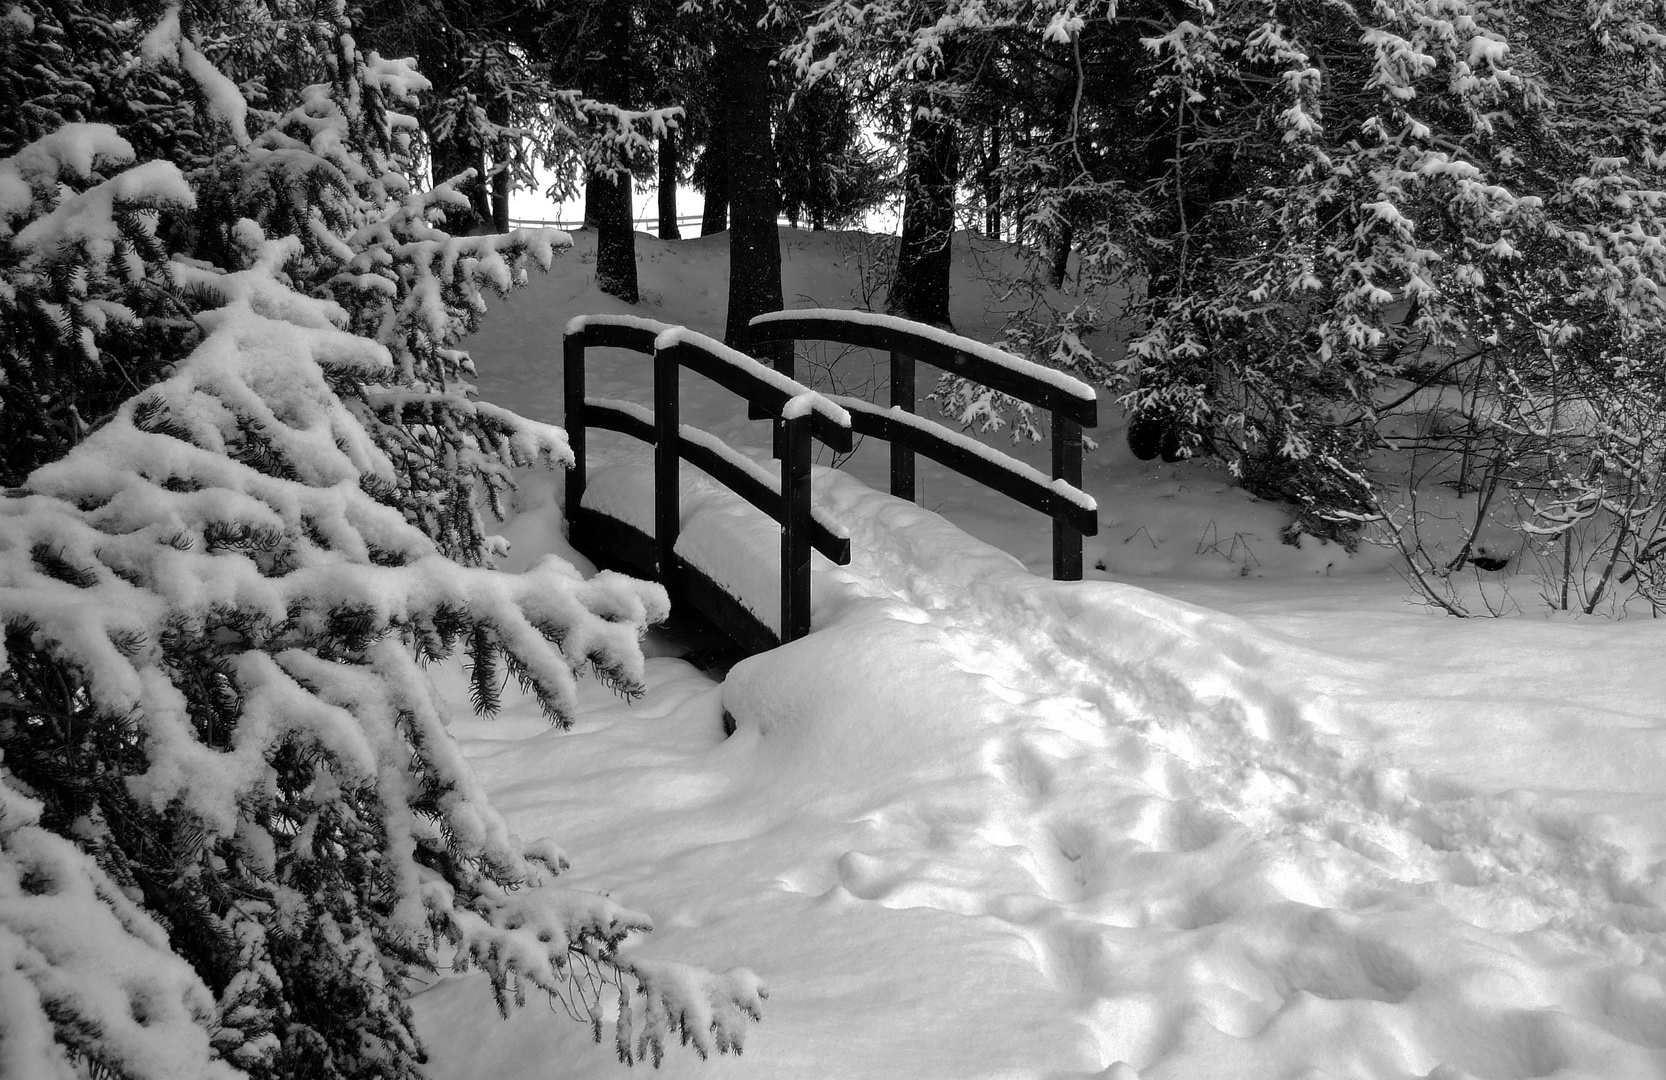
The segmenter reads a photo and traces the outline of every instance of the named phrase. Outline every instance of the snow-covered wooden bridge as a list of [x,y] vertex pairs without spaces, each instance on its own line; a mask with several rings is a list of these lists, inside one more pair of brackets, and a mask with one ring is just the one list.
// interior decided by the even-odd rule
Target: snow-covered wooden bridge
[[[1054,578],[1078,581],[1082,575],[1082,536],[1097,533],[1096,504],[1081,488],[1082,430],[1097,423],[1096,394],[1080,380],[970,339],[908,320],[870,313],[817,309],[769,313],[753,320],[751,346],[810,339],[881,350],[890,355],[890,407],[812,390],[793,379],[791,345],[782,350],[779,369],[689,329],[631,316],[579,316],[567,324],[564,341],[565,422],[576,460],[565,497],[572,544],[599,564],[658,579],[678,601],[696,609],[744,649],[760,652],[810,632],[812,550],[839,566],[850,561],[850,539],[841,524],[813,506],[812,440],[846,453],[855,434],[884,440],[891,446],[891,493],[910,502],[916,497],[915,456],[921,454],[1052,518]],[[1051,417],[1052,476],[915,413],[915,361],[924,362],[1039,408]],[[773,462],[762,464],[705,431],[680,423],[679,374],[694,370],[746,400],[751,417],[773,421]],[[753,530],[731,530],[721,538],[684,535],[682,510],[688,483],[685,462],[723,486],[736,504],[749,502],[779,525],[778,564]],[[594,347],[624,348],[653,357],[655,407],[586,395],[585,354]],[[638,472],[640,490],[593,489],[587,476],[587,433],[592,427],[624,433],[654,447],[654,467]],[[773,562],[778,574],[758,571]]]

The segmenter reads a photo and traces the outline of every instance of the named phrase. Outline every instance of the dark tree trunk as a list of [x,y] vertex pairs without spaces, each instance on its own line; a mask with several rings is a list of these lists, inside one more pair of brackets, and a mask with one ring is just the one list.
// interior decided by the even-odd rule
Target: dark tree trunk
[[[771,61],[777,51],[768,39],[750,30],[727,34],[720,53],[724,82],[724,126],[727,136],[727,179],[732,211],[729,239],[730,275],[725,341],[742,348],[747,343],[749,319],[761,313],[783,309],[779,232],[776,223],[779,206],[779,192],[771,128]],[[757,21],[753,17],[741,23],[750,28]],[[761,6],[754,1],[747,9]]]
[[984,159],[981,178],[985,208],[985,236],[989,239],[998,240],[1002,239],[1002,213],[1001,209],[1002,187],[999,172],[1001,161],[1001,128],[998,120],[989,127],[987,150]]
[[510,208],[509,204],[510,188],[510,179],[507,168],[498,172],[492,179],[492,218],[495,231],[502,233],[510,232]]
[[596,283],[601,291],[635,305],[639,299],[632,208],[632,178],[628,171],[621,169],[613,179],[600,172],[592,172],[587,180],[586,213],[594,212],[597,238]]
[[1049,268],[1049,282],[1054,288],[1062,287],[1068,268],[1068,260],[1074,240],[1074,224],[1067,216],[1060,223],[1057,233],[1052,237]]
[[[587,219],[593,214],[597,235],[596,284],[601,291],[635,305],[639,299],[633,224],[632,179],[628,162],[619,161],[614,176],[593,170],[587,179],[586,210]],[[598,87],[600,99],[622,107],[631,106],[630,59],[633,15],[631,0],[615,0],[605,8],[600,35],[603,58]]]
[[668,130],[660,139],[659,147],[658,190],[659,238],[676,240],[681,238],[677,217],[677,177],[679,170],[679,143],[676,131]]
[[593,172],[586,172],[582,224],[582,228],[595,229],[598,221],[603,212],[604,194],[604,186],[596,180],[597,174]]
[[704,200],[701,229],[702,236],[721,232],[728,228],[730,188],[729,182],[726,125],[728,119],[722,115],[715,117],[707,144],[703,152],[702,171],[705,179]]
[[[494,166],[497,170],[491,178],[490,193],[491,221],[496,232],[505,233],[509,231],[510,160],[514,149],[505,139],[494,148]],[[496,124],[507,126],[510,120],[508,100],[500,97],[492,101],[488,107],[488,117]]]
[[924,110],[931,103],[923,89],[918,97],[907,140],[904,213],[897,262],[887,301],[887,312],[928,323],[948,326],[951,255],[957,163],[957,134],[953,122]]
[[471,231],[481,233],[489,231],[492,218],[492,212],[488,174],[488,156],[484,146],[473,147],[475,177],[467,187],[476,224]]

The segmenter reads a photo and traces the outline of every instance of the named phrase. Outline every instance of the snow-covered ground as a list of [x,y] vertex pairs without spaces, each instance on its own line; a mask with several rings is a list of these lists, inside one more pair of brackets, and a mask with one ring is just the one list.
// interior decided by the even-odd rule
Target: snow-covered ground
[[[740,1058],[666,1057],[668,1076],[756,1077],[1477,1078],[1666,1077],[1666,632],[1658,621],[1553,620],[1457,621],[1411,603],[1383,553],[1278,543],[1283,516],[1201,465],[1140,463],[1124,450],[1117,411],[1105,403],[1084,486],[1100,501],[1101,536],[1087,540],[1088,582],[1049,582],[1046,520],[922,462],[926,510],[878,494],[885,450],[864,447],[847,473],[817,472],[817,501],[852,532],[852,564],[818,569],[811,637],[736,665],[719,684],[674,655],[652,659],[648,695],[629,705],[590,682],[580,723],[562,734],[513,696],[497,720],[472,719],[459,670],[440,671],[459,712],[453,728],[517,832],[556,837],[574,862],[568,879],[656,915],[645,953],[759,973],[772,995]],[[725,238],[666,243],[639,236],[645,304],[630,310],[592,289],[584,233],[574,252],[496,313],[472,341],[484,396],[539,419],[560,420],[559,329],[571,314],[626,310],[714,334],[722,329]],[[617,1075],[611,1047],[537,1001],[500,1022],[481,977],[448,975],[413,999],[438,1080]],[[789,305],[848,306],[861,291],[862,237],[784,232]],[[517,565],[538,551],[561,550],[558,477],[531,477],[507,532]],[[691,378],[684,419],[739,445],[766,445],[731,402]],[[742,555],[769,530],[692,482],[686,527],[693,538],[720,519]],[[647,358],[611,353],[592,363],[590,393],[648,402]],[[957,252],[956,327],[977,337],[999,328],[999,305]],[[637,450],[597,437],[598,489],[629,492]],[[853,354],[834,373],[855,394],[872,361]]]

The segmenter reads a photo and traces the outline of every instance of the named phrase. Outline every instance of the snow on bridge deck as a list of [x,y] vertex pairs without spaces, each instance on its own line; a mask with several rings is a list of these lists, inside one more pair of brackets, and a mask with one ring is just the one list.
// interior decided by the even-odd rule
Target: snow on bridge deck
[[[765,626],[780,633],[780,524],[690,463],[681,463],[680,525],[675,552],[744,604]],[[599,511],[650,536],[654,534],[654,467],[650,460],[629,460],[593,470],[588,480],[582,504],[588,509]],[[851,483],[881,500],[910,505],[873,491],[830,468],[814,467],[812,484],[813,513],[838,532],[848,531],[851,506],[837,508],[827,492]],[[817,625],[816,614],[830,588],[829,572],[839,569],[818,553],[812,552],[812,631]],[[779,462],[762,454],[752,458],[757,468],[779,479]],[[844,587],[859,588],[860,577],[848,577]]]

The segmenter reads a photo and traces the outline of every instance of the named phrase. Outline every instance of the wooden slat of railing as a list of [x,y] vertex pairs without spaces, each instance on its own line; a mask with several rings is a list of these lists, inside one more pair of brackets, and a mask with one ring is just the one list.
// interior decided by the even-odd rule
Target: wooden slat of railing
[[[1087,513],[1085,521],[1073,521],[1069,515],[1054,512],[1053,517],[1052,553],[1055,580],[1081,580],[1083,576],[1083,535],[1097,535],[1097,512]],[[1083,433],[1081,423],[1056,411],[1052,418],[1051,473],[1080,491],[1082,480]]]
[[[680,453],[683,459],[699,468],[780,524],[786,525],[787,510],[780,489],[770,486],[707,446],[683,436],[680,440]],[[836,535],[825,522],[818,520],[812,508],[810,512],[809,527],[812,547],[837,565],[847,565],[850,558],[849,538]]]
[[[849,321],[817,316],[799,317],[786,313],[768,313],[753,320],[749,329],[749,344],[785,340],[822,340],[885,351],[899,351],[953,374],[964,376],[1001,392],[1061,414],[1086,426],[1097,424],[1097,401],[1074,395],[1039,377],[999,365],[977,354],[960,351],[936,339],[867,321]],[[782,371],[793,378],[792,371]]]
[[605,399],[585,398],[582,415],[583,426],[615,431],[630,436],[650,445],[655,443],[657,435],[653,422],[645,419],[626,408],[619,407],[628,403],[616,403]]
[[566,477],[564,500],[565,515],[576,542],[582,512],[582,503],[587,481],[587,452],[585,338],[583,334],[568,332],[563,339],[563,413],[573,464]]
[[780,631],[783,642],[790,642],[809,634],[811,619],[811,484],[811,431],[813,412],[785,418],[780,423],[784,453],[781,460],[782,525],[780,543],[781,575],[781,602]]
[[[905,320],[857,312],[846,318],[830,312],[770,312],[752,319],[749,330],[753,343],[782,340],[822,340],[888,351],[891,359],[892,405],[909,413],[915,410],[915,358],[1050,411],[1052,476],[1081,491],[1083,427],[1097,424],[1097,401],[1080,381],[1041,370],[1017,357],[1007,357],[1005,364],[982,354],[983,348],[966,339],[961,344],[908,328]],[[946,440],[934,440],[913,426],[877,420],[869,405],[860,426],[853,421],[853,430],[891,441],[891,484],[893,496],[916,499],[913,453],[931,448],[928,456],[1052,516],[1053,576],[1059,580],[1080,580],[1083,574],[1082,536],[1097,533],[1097,514],[1047,488],[1038,488],[1009,473],[993,467],[978,454]],[[783,373],[791,376],[791,353],[785,353]]]
[[582,330],[583,339],[586,347],[608,347],[628,349],[646,354],[652,354],[654,339],[660,331],[637,325],[587,320]]
[[[800,386],[795,393],[762,381],[692,342],[684,340],[672,345],[668,351],[674,352],[679,365],[708,378],[745,399],[764,413],[761,418],[778,418],[789,400],[808,389]],[[851,430],[836,423],[820,412],[811,412],[812,431],[815,437],[839,452],[849,452],[851,448]]]
[[[684,577],[695,578],[674,550],[680,529],[680,463],[687,459],[781,523],[780,641],[791,641],[808,633],[810,617],[810,552],[817,549],[839,565],[850,561],[850,543],[816,518],[811,508],[809,443],[814,429],[827,443],[848,451],[852,438],[845,412],[742,354],[705,339],[665,334],[673,328],[650,320],[601,316],[571,320],[563,342],[564,401],[576,466],[567,487],[568,518],[575,529],[588,519],[584,507],[586,429],[591,426],[618,431],[650,442],[654,448],[654,525],[652,570],[668,588]],[[782,460],[778,489],[724,454],[723,447],[688,438],[680,423],[680,374],[686,366],[773,413]],[[588,346],[625,348],[654,355],[654,406],[651,415],[633,403],[586,397],[584,361]],[[738,603],[723,606],[728,616],[737,619]]]
[[[780,524],[784,512],[778,481],[767,482],[720,452],[690,436],[701,432],[684,425],[679,437],[679,452],[683,460],[699,468]],[[654,446],[658,437],[653,411],[625,401],[590,397],[585,399],[583,417],[584,426],[622,433]],[[840,536],[812,507],[811,526],[812,547],[837,565],[847,565],[850,557],[849,537]]]
[[[890,353],[890,395],[892,407],[911,414],[916,411],[915,361],[912,355],[892,349]],[[916,471],[913,451],[908,445],[893,446],[890,457],[891,495],[914,502],[917,496]]]
[[679,364],[674,350],[657,350],[653,355],[656,442],[654,452],[654,486],[656,569],[660,582],[669,584],[674,566],[674,548],[680,529],[680,425]]
[[[612,347],[652,354],[654,336],[666,328],[667,324],[631,317],[607,316],[586,316],[570,320],[563,338],[563,382],[564,416],[574,463],[566,481],[564,506],[570,527],[577,529],[587,480],[586,349],[590,347]],[[640,431],[628,430],[623,432],[641,438]]]
[[835,401],[851,413],[853,430],[860,435],[868,435],[899,445],[948,467],[1054,519],[1065,518],[1076,529],[1088,535],[1097,534],[1097,516],[1095,512],[1058,494],[1051,487],[999,466],[973,450],[928,430],[899,421],[887,410],[848,398],[836,397]]

